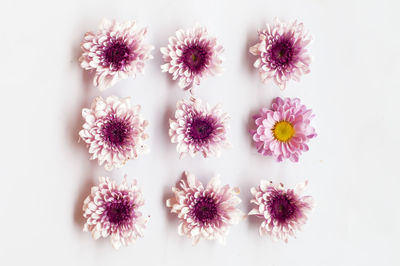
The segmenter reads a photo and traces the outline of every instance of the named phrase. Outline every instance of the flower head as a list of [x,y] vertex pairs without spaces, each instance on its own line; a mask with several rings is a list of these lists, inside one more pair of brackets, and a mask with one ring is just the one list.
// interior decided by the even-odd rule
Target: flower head
[[258,152],[266,156],[274,156],[279,162],[289,158],[291,161],[298,162],[300,154],[304,151],[308,151],[309,147],[306,143],[317,135],[314,128],[310,126],[311,120],[314,116],[309,108],[308,110],[304,104],[303,106],[298,98],[287,98],[283,99],[278,97],[273,100],[271,109],[262,108],[258,114],[253,117],[257,128],[250,131],[257,148]]
[[96,240],[101,237],[105,238],[110,236],[113,247],[117,249],[121,246],[126,246],[134,242],[139,237],[143,237],[143,232],[150,217],[143,217],[141,213],[138,209],[144,204],[143,196],[141,191],[136,185],[136,179],[129,186],[125,177],[122,184],[118,186],[111,180],[107,177],[99,177],[99,186],[93,186],[91,190],[91,194],[85,199],[83,207],[83,215],[86,220],[83,231],[87,232],[91,232],[94,239]]
[[223,51],[223,47],[217,43],[216,38],[208,36],[207,28],[197,25],[193,28],[186,31],[182,30],[178,30],[176,33],[176,37],[170,37],[168,46],[160,49],[161,53],[163,54],[163,58],[166,63],[161,66],[162,72],[167,72],[171,74],[173,80],[179,79],[179,86],[182,88],[188,89],[192,88],[193,84],[199,85],[202,77],[218,74],[222,71],[221,67],[222,61],[221,54]]
[[279,240],[288,241],[289,236],[295,237],[296,232],[301,229],[307,220],[307,213],[312,210],[314,203],[312,196],[300,196],[301,193],[307,185],[307,181],[298,185],[293,189],[284,189],[283,184],[276,185],[263,179],[257,188],[251,188],[251,192],[253,196],[251,203],[258,205],[250,211],[249,215],[254,215],[259,218],[264,219],[259,229],[260,236],[267,235],[272,237],[274,241]]
[[258,57],[254,64],[254,68],[258,68],[262,81],[265,82],[269,79],[273,79],[276,84],[282,89],[285,89],[287,81],[291,79],[299,81],[301,75],[309,73],[309,65],[311,62],[311,58],[307,53],[306,46],[310,43],[312,39],[306,31],[305,33],[303,24],[296,21],[290,24],[283,24],[276,18],[273,25],[269,25],[258,34],[259,42],[249,49],[250,53]]
[[124,23],[120,23],[105,19],[101,22],[98,33],[87,32],[81,45],[83,52],[80,58],[81,67],[87,70],[92,70],[95,72],[94,85],[101,90],[107,89],[115,84],[120,80],[125,79],[130,76],[135,77],[138,72],[143,74],[144,61],[153,58],[150,52],[155,48],[150,45],[145,45],[142,43],[147,31],[146,28],[138,30],[135,21],[128,21]]
[[175,120],[170,120],[170,128],[169,133],[172,143],[177,143],[177,150],[180,154],[182,158],[188,152],[193,158],[198,151],[205,157],[208,157],[209,154],[219,156],[221,147],[228,147],[229,145],[226,139],[226,123],[229,118],[228,114],[222,112],[220,105],[211,107],[207,104],[203,106],[200,99],[191,97],[189,101],[180,100],[177,104],[177,109],[175,113]]
[[179,219],[179,224],[178,231],[179,235],[186,235],[192,239],[192,243],[196,244],[201,238],[211,240],[217,239],[221,243],[225,243],[225,238],[231,225],[236,224],[243,218],[243,213],[236,207],[241,201],[237,194],[239,193],[238,188],[232,188],[228,185],[221,186],[219,176],[212,177],[205,189],[199,181],[197,181],[194,175],[184,171],[181,181],[178,186],[172,188],[174,196],[166,201],[166,205],[171,208],[171,213],[176,213]]
[[111,96],[105,99],[98,97],[94,99],[90,109],[86,108],[82,109],[82,115],[85,120],[83,128],[79,133],[80,138],[86,142],[89,149],[89,153],[92,154],[91,159],[98,159],[99,166],[105,163],[105,168],[110,171],[115,167],[120,168],[130,159],[136,159],[138,155],[147,151],[147,147],[142,143],[148,136],[144,131],[148,124],[147,120],[143,119],[140,113],[140,105],[131,106],[129,97],[121,99],[115,96]]

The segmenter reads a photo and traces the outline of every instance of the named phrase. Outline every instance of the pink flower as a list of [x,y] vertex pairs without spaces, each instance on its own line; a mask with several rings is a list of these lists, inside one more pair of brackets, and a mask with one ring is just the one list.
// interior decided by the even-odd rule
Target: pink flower
[[207,103],[204,107],[201,103],[201,100],[191,97],[189,101],[180,100],[177,104],[177,109],[175,113],[175,120],[170,120],[170,128],[169,133],[172,143],[177,143],[177,150],[182,159],[187,153],[193,158],[197,152],[201,153],[205,158],[211,155],[220,156],[220,147],[229,147],[229,144],[226,139],[226,123],[229,118],[228,114],[222,112],[220,105],[210,107]]
[[93,101],[90,109],[86,108],[82,109],[82,115],[85,120],[83,128],[79,133],[80,138],[86,142],[89,149],[89,153],[92,154],[90,160],[98,159],[99,166],[105,164],[105,169],[111,171],[114,167],[121,168],[128,160],[137,158],[139,154],[147,152],[147,148],[143,142],[148,136],[144,131],[149,122],[143,119],[140,113],[141,105],[131,107],[130,98],[121,99],[115,96],[110,96],[104,100],[102,97],[96,97]]
[[94,85],[101,90],[106,89],[114,85],[120,80],[125,79],[130,76],[135,77],[138,72],[143,74],[144,61],[153,58],[150,52],[155,48],[150,45],[145,45],[142,43],[147,30],[145,28],[138,30],[135,21],[128,21],[124,23],[120,23],[104,19],[101,24],[97,33],[87,32],[81,45],[83,52],[80,58],[81,67],[87,70],[92,70],[95,72]]
[[94,239],[96,240],[101,237],[106,237],[111,236],[111,243],[116,250],[121,246],[126,246],[135,242],[138,237],[143,237],[143,232],[150,217],[143,217],[141,213],[138,209],[144,204],[143,196],[141,191],[136,185],[136,180],[129,186],[125,177],[121,185],[117,186],[114,182],[107,177],[99,177],[100,185],[92,187],[90,195],[85,199],[83,207],[83,215],[86,220],[83,231],[87,232],[91,232]]
[[271,182],[262,180],[260,186],[256,188],[251,188],[251,192],[253,196],[251,203],[258,205],[250,211],[249,215],[254,215],[259,218],[264,219],[259,229],[260,236],[267,235],[272,237],[274,241],[281,240],[287,242],[289,236],[295,237],[296,232],[301,229],[307,220],[307,213],[313,209],[314,202],[311,196],[300,196],[300,194],[304,189],[308,182],[306,181],[303,183],[299,184],[293,189],[284,189],[283,184],[275,185]]
[[197,181],[194,175],[184,171],[179,186],[171,188],[175,196],[166,201],[166,205],[171,208],[171,213],[176,213],[179,219],[178,231],[179,235],[185,235],[192,239],[192,244],[197,244],[201,238],[211,240],[217,239],[221,244],[225,243],[225,238],[231,225],[236,224],[244,217],[242,212],[235,207],[242,201],[236,196],[239,192],[239,188],[231,188],[227,185],[221,186],[219,176],[213,177],[205,188],[199,181]]
[[267,25],[267,28],[258,33],[259,42],[249,49],[250,53],[258,57],[254,64],[254,68],[258,68],[262,81],[265,82],[269,79],[273,79],[274,81],[281,89],[285,89],[287,81],[291,79],[299,81],[301,75],[309,73],[309,65],[311,62],[311,58],[307,53],[306,46],[310,43],[312,39],[307,32],[304,31],[303,24],[296,21],[290,24],[283,24],[276,18],[273,25]]
[[170,37],[168,46],[160,49],[166,64],[161,66],[162,72],[167,72],[172,75],[173,80],[179,79],[179,87],[187,89],[191,89],[194,84],[199,85],[202,77],[218,74],[222,71],[221,65],[222,63],[221,53],[223,52],[223,47],[217,43],[216,38],[208,36],[207,28],[197,25],[192,29],[185,31],[179,29],[176,33],[176,37]]
[[274,156],[279,162],[289,158],[291,161],[298,162],[300,154],[304,151],[308,151],[309,147],[306,143],[317,135],[314,128],[310,126],[311,119],[315,116],[311,113],[311,109],[307,109],[306,106],[301,104],[300,99],[296,98],[288,98],[282,99],[278,97],[273,100],[271,109],[262,108],[258,114],[254,116],[256,126],[256,130],[251,130],[250,132],[256,145],[258,152],[266,156]]

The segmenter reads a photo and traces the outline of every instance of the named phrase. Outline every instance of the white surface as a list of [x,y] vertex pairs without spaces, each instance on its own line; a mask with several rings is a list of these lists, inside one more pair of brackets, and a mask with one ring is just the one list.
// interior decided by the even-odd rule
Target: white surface
[[[2,183],[0,187],[0,265],[353,265],[399,265],[399,215],[399,111],[399,5],[397,1],[330,1],[320,0],[298,1],[164,1],[44,1],[4,2],[0,12],[1,48],[1,166]],[[152,216],[144,238],[132,246],[115,251],[108,240],[93,241],[89,233],[83,233],[82,202],[99,176],[107,172],[90,160],[84,144],[78,142],[78,132],[82,124],[81,108],[88,106],[95,95],[132,96],[132,102],[142,104],[144,116],[151,122],[148,129],[151,152],[121,169],[112,171],[109,175],[119,180],[127,173],[130,180],[136,177],[145,194],[146,202],[143,212]],[[318,206],[301,233],[287,244],[272,242],[269,238],[259,238],[256,220],[248,219],[233,227],[225,246],[203,241],[193,248],[190,241],[177,235],[177,221],[164,206],[165,200],[183,170],[193,171],[204,182],[214,173],[220,173],[224,182],[241,188],[242,210],[248,212],[249,188],[265,178],[291,185],[306,179],[310,181],[308,192],[315,197]],[[196,91],[201,98],[213,104],[221,102],[224,109],[232,115],[229,134],[233,149],[223,151],[221,158],[180,160],[167,135],[168,119],[172,115],[177,99],[189,96],[160,71],[161,57],[159,49],[177,29],[191,27],[196,21],[206,25],[225,47],[225,73],[220,77],[205,79]],[[85,32],[96,29],[102,17],[115,18],[119,20],[136,19],[141,26],[148,26],[147,42],[155,45],[154,59],[145,66],[145,75],[124,81],[102,93],[93,87],[90,78],[79,66],[80,42]],[[271,83],[261,84],[257,71],[250,66],[254,59],[247,51],[256,38],[256,30],[276,16],[288,21],[296,18],[302,21],[315,37],[310,50],[315,59],[311,66],[311,74],[304,76],[300,83],[291,82],[283,93]],[[250,117],[262,106],[269,106],[274,96],[301,97],[302,101],[316,113],[314,124],[320,136],[310,141],[310,151],[303,155],[299,163],[275,163],[273,159],[260,156],[252,145],[247,129]]]

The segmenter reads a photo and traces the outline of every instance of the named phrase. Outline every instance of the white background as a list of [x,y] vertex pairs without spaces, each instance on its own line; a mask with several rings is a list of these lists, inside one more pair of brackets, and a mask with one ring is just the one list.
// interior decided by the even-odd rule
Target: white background
[[[400,141],[399,96],[400,24],[397,1],[329,1],[325,0],[291,1],[164,1],[101,1],[4,1],[0,13],[1,126],[0,245],[0,265],[359,265],[399,265],[399,202],[400,175],[398,170]],[[127,173],[130,180],[136,177],[145,194],[146,204],[142,211],[152,217],[144,236],[133,246],[114,251],[108,239],[93,241],[89,233],[83,233],[82,202],[99,176],[108,173],[94,161],[88,161],[89,156],[84,144],[78,142],[78,133],[83,122],[81,111],[97,95],[107,95],[132,96],[133,103],[142,105],[143,115],[151,122],[148,128],[150,153],[108,174],[119,181]],[[250,188],[264,178],[282,182],[289,187],[308,178],[309,184],[307,192],[314,197],[318,205],[301,233],[287,244],[258,237],[258,219],[247,219],[232,228],[226,246],[204,240],[193,248],[190,240],[177,235],[177,220],[165,207],[165,199],[171,195],[170,190],[184,170],[193,171],[204,183],[215,173],[220,173],[224,183],[241,187],[242,211],[249,212]],[[212,104],[222,103],[224,108],[232,117],[228,136],[234,148],[224,150],[220,158],[197,158],[180,160],[168,136],[168,118],[172,116],[176,101],[189,96],[159,70],[162,61],[159,49],[177,29],[190,27],[196,22],[203,23],[225,48],[223,76],[204,79],[196,91],[197,95]],[[136,19],[140,25],[149,27],[146,42],[155,45],[154,59],[147,62],[144,75],[123,81],[102,94],[92,86],[91,76],[79,67],[80,43],[85,32],[96,29],[102,17],[121,20]],[[269,106],[275,96],[298,97],[317,115],[313,122],[319,136],[310,141],[310,151],[302,155],[299,163],[278,163],[257,153],[247,131],[251,116],[262,106]],[[314,58],[310,72],[298,83],[291,81],[284,92],[271,83],[262,84],[256,70],[252,68],[253,57],[247,51],[257,38],[256,31],[276,16],[286,21],[300,19],[315,37],[309,51]]]

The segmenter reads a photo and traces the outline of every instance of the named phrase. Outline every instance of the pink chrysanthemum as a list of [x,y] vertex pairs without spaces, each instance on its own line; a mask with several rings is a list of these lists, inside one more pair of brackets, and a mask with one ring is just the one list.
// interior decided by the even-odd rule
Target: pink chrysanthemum
[[107,177],[99,177],[100,185],[92,187],[90,195],[85,199],[83,207],[83,215],[86,220],[83,231],[87,232],[91,232],[94,239],[96,240],[101,237],[106,237],[111,236],[111,243],[116,250],[121,246],[126,246],[135,242],[138,237],[143,237],[143,232],[150,217],[143,217],[141,213],[138,209],[144,204],[143,196],[141,191],[136,185],[136,180],[129,186],[125,177],[121,185],[117,186],[114,182]]
[[262,108],[258,114],[253,117],[257,128],[250,131],[257,148],[258,152],[266,156],[274,156],[279,162],[289,158],[291,161],[298,162],[300,154],[304,151],[308,151],[309,148],[307,142],[316,136],[315,130],[309,123],[314,116],[311,110],[306,108],[306,106],[301,104],[300,99],[296,98],[288,98],[282,99],[278,97],[273,100],[271,109]]
[[250,189],[253,196],[250,202],[258,206],[249,212],[249,215],[253,215],[264,220],[259,229],[260,236],[267,235],[272,237],[274,241],[279,240],[288,241],[289,236],[295,237],[296,232],[301,229],[307,220],[307,213],[313,209],[314,203],[312,196],[300,196],[300,195],[308,183],[307,181],[298,185],[293,189],[284,189],[283,184],[276,185],[265,180],[262,180],[259,187]]
[[110,96],[105,99],[98,97],[94,99],[90,109],[86,108],[82,109],[82,115],[85,120],[83,128],[79,133],[80,138],[86,142],[89,149],[89,153],[92,154],[90,160],[98,159],[99,166],[105,164],[105,169],[111,171],[114,167],[121,168],[128,160],[137,158],[139,154],[147,152],[147,148],[143,142],[148,136],[144,131],[149,122],[143,119],[140,113],[140,105],[131,106],[130,102],[130,98],[125,98],[121,99],[115,96]]
[[222,71],[221,65],[222,63],[221,53],[223,52],[223,47],[217,43],[216,38],[208,36],[207,28],[197,25],[192,29],[185,31],[179,29],[176,33],[176,37],[170,37],[168,47],[162,47],[160,50],[166,63],[161,66],[162,72],[167,72],[171,74],[173,80],[179,79],[179,86],[182,88],[188,89],[192,88],[193,84],[199,85],[202,77],[218,74]]
[[258,33],[259,42],[249,49],[250,53],[258,57],[254,64],[254,67],[259,69],[259,71],[262,81],[265,82],[269,79],[273,79],[276,84],[282,89],[285,89],[287,81],[291,79],[299,81],[301,75],[309,73],[309,65],[311,62],[311,58],[307,53],[306,46],[311,42],[312,38],[304,29],[303,24],[296,21],[290,24],[283,24],[276,18],[273,25],[267,25],[267,28]]
[[143,73],[144,64],[145,60],[153,58],[150,52],[155,48],[150,45],[145,45],[142,43],[147,31],[146,27],[138,30],[135,21],[128,21],[124,23],[103,19],[101,24],[97,33],[87,32],[81,45],[83,52],[82,56],[80,57],[81,67],[87,70],[92,70],[95,72],[94,85],[101,90],[107,89],[115,84],[120,80],[125,79],[130,76],[135,77],[137,73]]
[[199,181],[197,181],[194,175],[186,172],[184,172],[178,187],[171,188],[175,196],[166,201],[166,205],[171,208],[171,213],[177,213],[179,220],[179,224],[178,231],[179,235],[185,235],[192,239],[192,244],[197,244],[201,238],[209,240],[217,239],[220,243],[224,244],[226,236],[231,225],[236,224],[244,217],[242,212],[235,207],[242,201],[237,195],[239,192],[239,188],[232,188],[228,185],[221,186],[219,176],[212,177],[205,189]]
[[222,112],[220,105],[218,105],[211,107],[207,104],[203,106],[200,99],[191,97],[189,101],[180,100],[177,104],[177,109],[175,113],[175,120],[170,119],[170,128],[169,133],[172,143],[177,143],[177,150],[182,159],[188,152],[193,158],[197,152],[201,153],[205,158],[211,155],[220,156],[220,147],[229,147],[230,145],[226,138],[227,121],[229,118],[228,114]]

